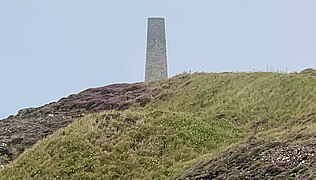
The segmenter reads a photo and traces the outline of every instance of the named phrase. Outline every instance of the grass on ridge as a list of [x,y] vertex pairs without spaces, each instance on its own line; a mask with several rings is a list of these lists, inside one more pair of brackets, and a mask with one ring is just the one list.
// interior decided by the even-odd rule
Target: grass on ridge
[[157,82],[151,86],[163,87],[161,95],[147,106],[148,109],[166,109],[178,112],[190,112],[197,116],[226,119],[230,122],[234,122],[243,125],[248,123],[251,125],[255,122],[263,122],[266,129],[278,127],[288,121],[294,120],[310,113],[316,111],[316,78],[300,74],[257,73],[227,73],[217,74],[198,73],[194,74],[182,74],[168,80]]

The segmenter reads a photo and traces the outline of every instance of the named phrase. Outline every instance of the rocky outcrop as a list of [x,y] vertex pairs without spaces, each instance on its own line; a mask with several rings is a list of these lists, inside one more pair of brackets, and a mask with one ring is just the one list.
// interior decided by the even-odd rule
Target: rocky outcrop
[[315,171],[316,167],[316,137],[310,137],[307,139],[299,139],[292,142],[284,142],[262,141],[251,140],[251,143],[232,149],[215,159],[208,162],[203,162],[193,168],[182,177],[178,179],[194,179],[198,180],[215,179],[250,179],[248,180],[257,179],[259,180],[264,179],[312,179],[316,177]]
[[134,84],[115,84],[103,87],[89,89],[79,93],[71,95],[68,97],[60,99],[58,102],[54,102],[37,108],[29,108],[20,110],[17,115],[8,117],[8,118],[0,121],[0,166],[14,159],[27,148],[29,148],[41,139],[61,128],[66,126],[78,118],[84,116],[84,114],[114,109],[117,110],[124,110],[135,104],[142,106],[146,105],[150,100],[152,98],[158,94],[158,90],[149,88],[145,85],[141,83]]

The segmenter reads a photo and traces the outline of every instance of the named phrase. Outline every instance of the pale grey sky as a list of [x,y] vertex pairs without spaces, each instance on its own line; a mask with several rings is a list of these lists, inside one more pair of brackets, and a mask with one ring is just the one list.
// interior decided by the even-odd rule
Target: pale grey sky
[[16,113],[18,109],[33,106],[38,106],[90,87],[102,86],[116,82],[132,82],[143,81],[144,77],[146,38],[146,23],[148,17],[161,16],[166,18],[167,26],[167,31],[169,74],[173,75],[188,71],[204,71],[208,72],[264,70],[268,69],[298,71],[307,67],[316,67],[316,0],[158,0],[92,0],[0,0],[0,118]]

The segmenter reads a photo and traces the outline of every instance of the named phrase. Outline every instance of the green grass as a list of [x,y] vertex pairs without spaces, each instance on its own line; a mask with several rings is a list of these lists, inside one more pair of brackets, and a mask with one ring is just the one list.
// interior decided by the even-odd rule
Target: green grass
[[193,116],[185,114],[159,111],[151,111],[136,112],[128,111],[123,113],[115,112],[105,113],[90,115],[72,124],[68,127],[59,131],[52,136],[39,143],[34,147],[26,152],[16,161],[11,166],[6,168],[1,177],[5,179],[10,177],[13,178],[43,178],[54,177],[73,178],[114,179],[121,178],[125,179],[130,177],[139,178],[164,178],[173,176],[176,170],[177,165],[195,158],[202,154],[205,154],[220,147],[225,146],[241,139],[246,134],[244,130],[225,123],[215,122],[205,119],[200,119]]
[[190,74],[180,75],[174,78],[159,84],[166,87],[162,93],[163,101],[158,99],[150,104],[147,108],[158,109],[166,109],[178,112],[188,112],[193,113],[199,116],[215,118],[221,117],[240,124],[251,123],[266,120],[266,128],[277,127],[289,120],[293,120],[316,110],[316,78],[297,74],[258,73],[242,73],[212,74],[200,73],[191,75]]
[[123,112],[112,111],[89,115],[75,122],[38,143],[32,148],[23,153],[20,157],[0,172],[0,179],[117,179],[172,179],[180,174],[198,160],[202,160],[204,156],[214,156],[223,149],[244,140],[253,133],[253,126],[257,124],[258,132],[263,134],[281,126],[285,128],[296,120],[305,115],[316,112],[316,78],[299,74],[251,73],[233,73],[213,74],[199,73],[197,74],[182,74],[170,79],[148,84],[153,88],[161,88],[161,93],[145,107],[139,107],[135,106],[128,110]]

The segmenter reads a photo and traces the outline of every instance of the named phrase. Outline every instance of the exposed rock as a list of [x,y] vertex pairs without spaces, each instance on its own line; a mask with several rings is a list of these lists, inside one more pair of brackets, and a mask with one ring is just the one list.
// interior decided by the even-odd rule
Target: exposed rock
[[19,110],[16,116],[19,117],[21,117],[25,115],[26,114],[32,113],[32,112],[36,111],[36,108],[27,108]]
[[312,171],[316,168],[316,138],[314,138],[295,142],[270,142],[260,141],[255,143],[243,145],[242,147],[233,148],[218,158],[198,165],[189,171],[184,176],[178,179],[197,179],[201,180],[208,179],[290,179],[288,178],[297,179],[307,179],[316,177],[316,172]]

